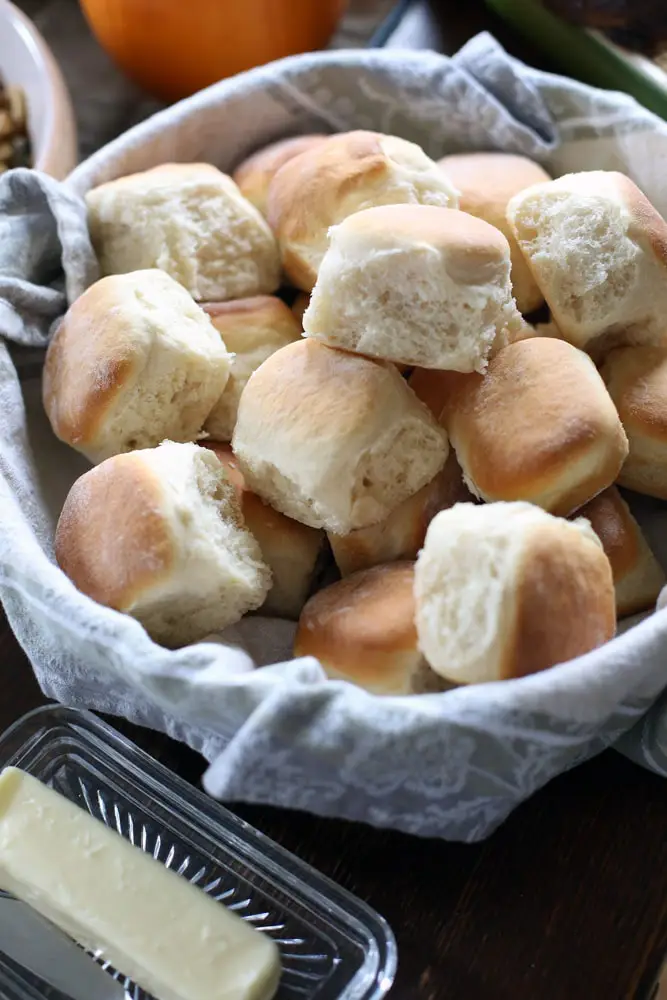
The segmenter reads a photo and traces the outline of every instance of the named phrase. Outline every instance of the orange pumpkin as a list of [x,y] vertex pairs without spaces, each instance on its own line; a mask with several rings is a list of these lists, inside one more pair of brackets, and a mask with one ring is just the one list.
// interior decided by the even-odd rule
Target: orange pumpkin
[[287,55],[323,48],[331,37],[346,5],[346,0],[81,0],[81,6],[97,39],[122,70],[141,87],[166,101],[180,99],[223,78]]

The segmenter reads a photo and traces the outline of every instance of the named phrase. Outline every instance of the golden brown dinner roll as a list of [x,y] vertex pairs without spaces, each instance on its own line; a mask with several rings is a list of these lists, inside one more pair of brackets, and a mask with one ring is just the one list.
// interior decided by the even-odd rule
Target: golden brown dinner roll
[[329,348],[311,340],[300,340],[272,354],[249,379],[241,398],[232,445],[249,488],[278,510],[307,524],[341,534],[382,521],[394,508],[429,482],[443,466],[449,450],[446,435],[393,366]]
[[333,136],[283,165],[274,177],[269,188],[268,207],[269,223],[278,237],[284,269],[292,284],[305,291],[310,291],[314,286],[320,263],[327,247],[328,229],[355,212],[372,206],[402,203],[457,207],[457,192],[444,174],[419,146],[399,138],[366,131],[354,131]]
[[301,615],[294,648],[294,656],[312,656],[318,659],[330,679],[349,681],[375,694],[400,695],[439,691],[451,686],[430,668],[417,648],[417,637],[414,619],[415,608],[413,592],[414,566],[413,562],[396,562],[357,573],[320,591],[309,600]]
[[587,519],[600,540],[611,565],[615,588],[617,617],[624,617],[653,607],[665,582],[665,575],[650,549],[638,524],[618,490],[614,486],[604,491],[577,512],[577,516]]
[[233,355],[230,376],[221,397],[209,414],[204,429],[212,439],[223,442],[231,440],[235,424],[239,400],[250,375],[274,351],[301,337],[301,329],[292,311],[279,299],[273,296],[257,296],[252,298],[235,300],[223,303],[212,303],[203,308],[222,337],[224,344]]
[[439,510],[474,499],[464,483],[461,469],[452,450],[444,467],[431,482],[401,504],[381,523],[365,528],[360,528],[345,535],[327,534],[338,569],[343,576],[384,563],[415,559],[423,543],[428,524]]
[[239,620],[245,612],[260,607],[269,589],[272,575],[263,561],[257,541],[244,526],[236,490],[227,480],[222,465],[212,452],[194,445],[166,442],[160,447],[112,457],[79,478],[72,486],[58,522],[54,547],[58,564],[80,591],[102,604],[136,617],[155,640],[169,647],[186,645]]
[[667,306],[667,224],[630,179],[616,172],[594,171],[569,175],[525,190],[509,201],[508,218],[520,247],[550,307],[554,319],[563,336],[574,345],[597,356],[618,342],[665,343],[664,317]]
[[601,373],[617,409],[629,441],[629,455],[618,478],[619,484],[636,491],[667,500],[667,348],[627,347],[614,350],[607,357],[601,368]]
[[262,556],[272,573],[272,586],[261,609],[263,614],[297,620],[308,595],[323,548],[324,536],[322,532],[302,524],[274,510],[248,489],[231,448],[228,444],[208,443],[208,447],[214,452],[223,465],[230,481],[237,491],[245,523],[260,545]]
[[459,504],[438,514],[430,524],[415,570],[416,622],[420,648],[433,669],[449,681],[466,684],[522,677],[586,653],[612,638],[615,630],[615,601],[611,567],[598,539],[586,521],[570,522],[550,515],[529,503],[497,503],[483,505]]
[[464,473],[465,480],[473,494],[485,500],[527,500],[555,514],[568,515],[616,480],[628,452],[628,443],[613,402],[590,358],[563,340],[536,337],[509,345],[492,360],[485,375],[450,376],[441,417]]
[[268,190],[271,180],[280,167],[289,160],[314,147],[325,139],[325,135],[310,134],[290,138],[278,141],[264,147],[249,157],[240,164],[232,175],[242,194],[266,217],[267,211]]
[[90,233],[104,275],[115,274],[150,268],[160,268],[185,287],[197,301],[215,301],[273,292],[280,282],[280,262],[276,242],[264,218],[242,195],[231,178],[209,164],[167,164],[108,182],[88,192],[86,200]]
[[301,331],[303,328],[303,316],[309,304],[310,298],[310,294],[301,292],[296,297],[291,308],[299,324]]
[[451,155],[439,160],[440,165],[459,192],[459,208],[463,211],[482,219],[501,230],[510,243],[512,286],[518,309],[525,315],[539,308],[543,304],[544,299],[518,246],[506,217],[507,206],[511,198],[519,192],[533,185],[549,181],[550,177],[542,167],[526,157],[498,152],[479,152]]
[[209,413],[221,395],[229,377],[231,359],[220,336],[204,312],[180,285],[160,270],[148,270],[104,278],[93,285],[71,305],[52,340],[46,356],[43,379],[44,406],[56,436],[96,462],[118,453],[156,445],[166,438],[180,442],[196,440]]
[[484,370],[492,349],[497,346],[507,326],[520,321],[511,292],[509,246],[503,234],[488,223],[456,210],[420,205],[389,205],[357,212],[331,230],[329,247],[324,257],[303,323],[305,335],[331,346],[410,365],[467,372]]

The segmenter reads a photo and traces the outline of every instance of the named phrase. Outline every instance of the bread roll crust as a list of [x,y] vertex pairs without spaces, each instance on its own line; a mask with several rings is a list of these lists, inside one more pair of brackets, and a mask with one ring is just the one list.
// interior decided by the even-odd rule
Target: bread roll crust
[[459,683],[476,683],[526,676],[590,651],[613,637],[615,626],[615,602],[611,568],[600,543],[586,521],[568,522],[526,503],[497,503],[485,505],[460,504],[440,513],[432,520],[415,569],[416,621],[420,648],[433,669],[447,679]]
[[428,667],[417,648],[417,636],[414,621],[415,608],[413,591],[414,565],[410,562],[397,562],[357,573],[320,591],[309,600],[300,617],[294,648],[294,656],[312,656],[317,658],[330,679],[350,681],[376,694],[397,695],[443,690],[448,685]]
[[96,462],[118,453],[159,444],[161,440],[192,441],[200,434],[204,421],[227,384],[232,360],[223,342],[204,313],[183,288],[158,269],[108,277],[96,282],[71,305],[48,347],[43,374],[43,403],[55,435]]
[[233,623],[262,604],[271,585],[271,572],[263,560],[258,543],[246,528],[234,486],[226,479],[223,467],[213,453],[196,445],[165,442],[160,447],[113,457],[78,478],[69,492],[56,530],[55,547],[57,562],[79,590],[102,604],[137,618],[155,640],[172,648],[196,641]]
[[449,155],[438,161],[438,165],[442,168],[459,192],[459,208],[463,211],[484,220],[499,229],[507,238],[510,246],[512,285],[518,309],[525,316],[538,309],[544,302],[544,298],[517,243],[506,217],[507,206],[512,197],[522,190],[539,183],[548,182],[551,178],[540,165],[523,156],[494,152],[478,152]]
[[591,360],[566,342],[549,338],[534,338],[509,345],[492,360],[486,375],[453,375],[440,381],[444,400],[441,420],[445,425],[472,493],[486,501],[527,500],[553,513],[563,515],[571,513],[615,481],[628,453],[627,440],[613,403]]
[[228,350],[233,354],[229,379],[221,396],[207,417],[204,430],[214,440],[222,442],[230,441],[233,433],[241,394],[251,374],[275,351],[301,337],[301,329],[293,313],[281,300],[274,296],[256,296],[250,298],[207,304],[204,309]]
[[278,238],[284,269],[292,284],[309,293],[315,284],[320,263],[326,249],[328,228],[355,212],[376,205],[400,203],[425,204],[457,207],[457,193],[445,176],[417,145],[395,137],[366,131],[354,131],[333,136],[283,165],[271,181],[268,199],[268,220]]
[[506,646],[499,679],[525,676],[577,657],[603,644],[614,636],[616,621],[612,574],[610,565],[601,549],[596,550],[589,536],[565,534],[562,521],[543,525],[532,530],[526,539],[523,557],[517,568],[518,581],[514,600],[516,612],[512,649]]
[[601,368],[601,373],[618,411],[629,441],[629,454],[618,479],[620,485],[662,499],[667,499],[667,348],[648,347],[614,349],[607,357]]
[[322,142],[327,136],[320,134],[310,134],[280,140],[263,147],[246,159],[237,167],[232,176],[244,196],[266,217],[268,208],[268,192],[271,180],[285,163]]
[[393,509],[431,480],[444,464],[449,450],[446,435],[392,366],[326,347],[312,340],[301,340],[277,351],[251,376],[241,397],[232,445],[248,486],[273,507],[306,524],[342,534],[383,520]]
[[[112,462],[105,462],[87,472],[74,483],[61,512],[55,535],[55,554],[58,565],[83,593],[99,603],[122,612],[132,606],[156,577],[168,575],[175,563],[175,552],[163,511],[160,482],[154,472],[143,464],[141,453],[118,455]],[[141,518],[128,517],[128,511],[142,510]],[[116,530],[121,523],[124,527],[122,533]]]
[[302,524],[275,510],[248,489],[230,445],[209,442],[206,446],[214,452],[224,467],[228,477],[237,492],[246,526],[258,542],[264,559],[272,573],[272,586],[261,609],[263,614],[297,620],[308,596],[323,551],[324,537],[322,532]]
[[611,565],[615,588],[617,616],[621,618],[653,607],[665,582],[665,575],[650,549],[640,527],[617,488],[610,487],[579,510],[577,516],[587,519],[600,540]]
[[450,451],[444,467],[431,482],[401,504],[381,523],[343,535],[327,533],[336,564],[343,577],[380,564],[403,560],[414,560],[423,544],[428,524],[439,511],[460,502],[468,502],[474,499],[465,485],[462,473],[454,452]]

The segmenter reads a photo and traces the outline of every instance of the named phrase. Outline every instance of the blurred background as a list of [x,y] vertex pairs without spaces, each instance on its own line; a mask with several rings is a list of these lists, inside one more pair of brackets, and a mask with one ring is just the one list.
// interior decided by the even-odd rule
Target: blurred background
[[481,29],[491,31],[509,51],[531,63],[605,87],[626,90],[657,113],[667,118],[667,78],[659,67],[667,36],[667,0],[335,0],[15,0],[43,35],[61,69],[75,108],[81,158],[164,105],[221,78],[288,54],[328,47],[362,47],[367,45],[434,49],[451,54]]

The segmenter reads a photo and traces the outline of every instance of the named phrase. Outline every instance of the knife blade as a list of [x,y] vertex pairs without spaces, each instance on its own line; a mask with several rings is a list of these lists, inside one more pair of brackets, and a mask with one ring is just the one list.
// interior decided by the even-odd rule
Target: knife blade
[[124,1000],[126,994],[123,986],[104,970],[69,937],[28,905],[10,896],[0,896],[0,953],[4,953],[14,962],[72,1000]]

